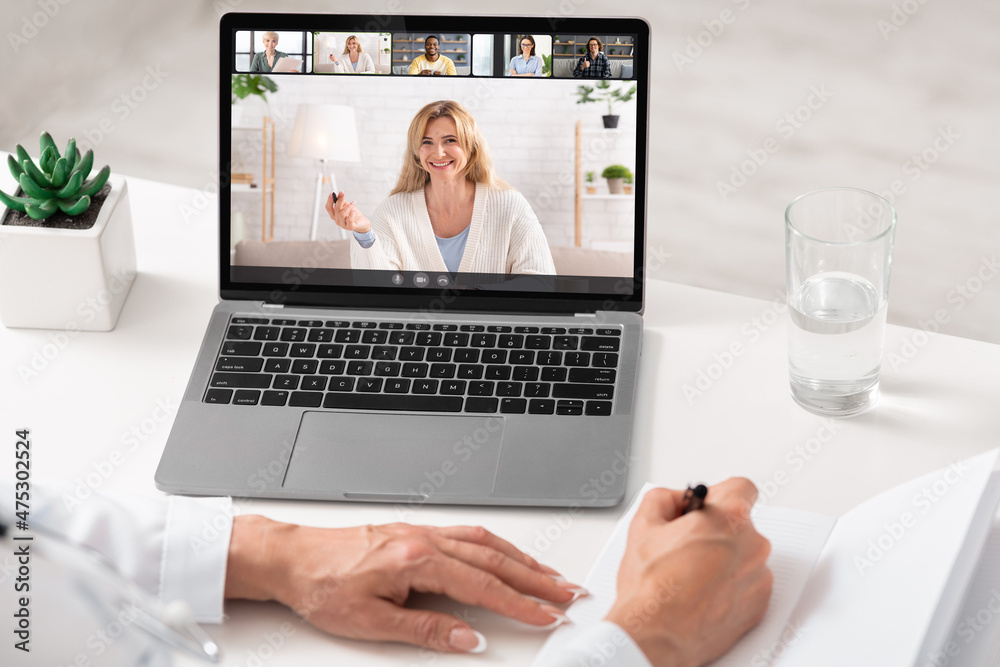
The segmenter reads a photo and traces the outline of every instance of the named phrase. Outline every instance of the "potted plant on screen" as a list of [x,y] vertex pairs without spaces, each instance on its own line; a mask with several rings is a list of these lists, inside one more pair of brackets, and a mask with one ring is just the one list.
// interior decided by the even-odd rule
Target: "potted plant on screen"
[[577,104],[596,102],[607,102],[609,114],[602,116],[604,127],[610,129],[617,128],[619,116],[613,114],[613,105],[617,103],[626,103],[632,100],[635,95],[637,88],[636,83],[627,88],[624,84],[614,88],[609,80],[604,79],[593,86],[580,85],[577,89],[578,100]]
[[610,194],[624,194],[624,184],[626,177],[630,177],[631,173],[629,169],[622,165],[615,164],[607,166],[602,173],[602,177],[607,179]]
[[596,186],[594,185],[595,177],[596,175],[594,171],[588,171],[585,175],[585,180],[587,183],[586,190],[587,194],[593,195],[597,193]]
[[[277,92],[278,88],[277,84],[269,77],[257,74],[244,74],[232,75],[232,124],[236,126],[243,124],[248,124],[252,121],[256,122],[257,118],[248,118],[246,106],[237,103],[251,96],[258,97],[267,109],[267,94]],[[266,111],[261,111],[261,116],[266,115]]]
[[633,176],[630,171],[624,178],[624,194],[628,195],[632,194],[633,190]]
[[0,318],[6,326],[74,330],[108,331],[114,328],[136,273],[135,249],[126,181],[105,166],[89,179],[95,161],[92,149],[82,153],[71,138],[61,154],[49,133],[42,133],[38,163],[19,144],[7,164],[17,185],[9,189],[13,194],[0,190]]

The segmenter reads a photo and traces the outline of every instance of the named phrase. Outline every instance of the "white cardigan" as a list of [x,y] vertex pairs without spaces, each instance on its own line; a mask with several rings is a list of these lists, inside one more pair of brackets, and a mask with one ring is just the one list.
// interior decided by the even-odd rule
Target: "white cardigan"
[[359,54],[358,67],[356,71],[349,60],[349,54],[343,54],[339,56],[336,64],[338,72],[351,74],[360,73],[375,73],[375,68],[372,59],[367,53],[363,52]]
[[[472,273],[517,274],[556,274],[549,246],[539,222],[527,200],[516,189],[500,190],[477,183],[472,217],[466,246],[458,271]],[[379,205],[370,218],[376,241],[368,248],[363,248],[357,243],[351,243],[351,266],[356,269],[449,272],[437,245],[427,209],[424,191],[420,190],[392,195]]]

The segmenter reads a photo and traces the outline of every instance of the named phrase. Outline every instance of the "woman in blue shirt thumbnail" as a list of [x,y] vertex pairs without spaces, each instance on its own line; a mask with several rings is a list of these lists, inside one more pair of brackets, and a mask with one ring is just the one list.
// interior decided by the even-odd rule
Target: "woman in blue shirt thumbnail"
[[530,35],[526,35],[521,38],[520,43],[521,54],[511,59],[507,76],[534,77],[540,77],[544,76],[542,59],[535,54],[535,39]]

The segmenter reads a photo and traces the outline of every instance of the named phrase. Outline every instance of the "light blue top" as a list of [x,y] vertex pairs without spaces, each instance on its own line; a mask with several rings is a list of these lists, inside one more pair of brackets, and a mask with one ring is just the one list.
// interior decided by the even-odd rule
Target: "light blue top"
[[508,69],[508,76],[510,69],[514,69],[517,74],[524,74],[531,73],[537,77],[543,76],[543,61],[538,55],[530,56],[526,62],[522,54],[511,59]]
[[[435,239],[445,264],[449,272],[457,272],[464,253],[471,224],[461,232],[452,238],[442,238],[435,235]],[[368,248],[375,243],[375,230],[370,230],[365,233],[354,232],[355,237],[362,248]]]
[[[360,59],[359,60],[359,61],[351,63],[354,70],[357,71],[358,66]],[[348,58],[348,62],[352,62],[349,60]]]

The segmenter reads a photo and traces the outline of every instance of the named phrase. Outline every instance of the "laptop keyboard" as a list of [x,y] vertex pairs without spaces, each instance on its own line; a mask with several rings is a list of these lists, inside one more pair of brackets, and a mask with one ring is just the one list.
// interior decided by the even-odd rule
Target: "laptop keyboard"
[[621,339],[621,328],[563,327],[412,323],[377,321],[330,321],[234,316],[231,320],[203,401],[212,404],[260,405],[316,408],[463,413],[541,414],[606,416],[611,415]]

